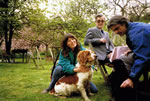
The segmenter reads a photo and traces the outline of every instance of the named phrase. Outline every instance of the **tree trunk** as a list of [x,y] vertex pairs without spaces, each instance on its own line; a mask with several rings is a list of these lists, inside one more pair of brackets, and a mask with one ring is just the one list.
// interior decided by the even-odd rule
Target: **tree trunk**
[[11,52],[11,46],[13,33],[13,28],[12,24],[9,25],[9,29],[8,26],[8,21],[6,21],[5,24],[5,30],[4,28],[5,32],[5,46],[6,52],[9,56],[11,54],[10,50]]
[[4,29],[5,39],[5,46],[6,52],[7,54],[7,49],[8,37],[8,33],[7,35],[8,31],[8,21],[5,21],[4,25]]
[[3,37],[0,39],[0,48],[4,40]]
[[12,38],[14,30],[13,24],[12,21],[9,23],[8,15],[10,15],[12,18],[14,15],[14,10],[13,8],[13,13],[11,13],[11,16],[8,11],[9,9],[8,4],[8,0],[4,0],[4,6],[5,4],[4,8],[8,9],[5,11],[5,13],[7,16],[5,19],[4,24],[4,28],[5,32],[4,30],[5,36],[5,46],[6,52],[9,56],[11,53],[11,48]]
[[46,48],[46,55],[48,55],[48,44],[45,44]]

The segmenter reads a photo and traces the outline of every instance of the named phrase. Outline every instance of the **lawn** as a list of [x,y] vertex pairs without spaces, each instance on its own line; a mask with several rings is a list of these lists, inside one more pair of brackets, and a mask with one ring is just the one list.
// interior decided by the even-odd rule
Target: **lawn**
[[[57,97],[47,94],[41,94],[41,91],[46,88],[48,87],[50,81],[49,76],[51,71],[52,63],[51,61],[43,61],[44,67],[44,69],[41,68],[43,67],[39,67],[37,70],[36,68],[31,60],[30,61],[29,63],[0,63],[0,101],[83,101],[83,99],[79,96],[74,96],[67,98],[63,98]],[[109,95],[109,89],[105,84],[101,74],[99,70],[96,72],[95,70],[94,72],[92,81],[97,87],[99,91],[98,92],[98,93],[93,96],[90,96],[91,101],[109,101],[110,96]],[[109,73],[111,70],[112,69],[109,69]]]

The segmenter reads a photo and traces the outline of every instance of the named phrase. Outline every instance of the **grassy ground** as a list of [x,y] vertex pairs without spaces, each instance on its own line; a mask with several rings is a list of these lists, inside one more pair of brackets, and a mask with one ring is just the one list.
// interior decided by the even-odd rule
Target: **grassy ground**
[[[50,67],[52,67],[52,62],[48,61],[43,61],[43,62],[45,69],[41,69],[43,68],[41,67],[38,69],[36,69],[34,65],[31,60],[29,63],[0,63],[0,101],[82,101],[83,99],[79,96],[75,96],[67,98],[63,98],[57,97],[47,94],[41,94],[41,91],[46,88],[48,87],[50,79],[49,80],[50,71],[51,73]],[[93,77],[92,81],[97,87],[99,91],[98,92],[98,93],[93,96],[88,97],[93,101],[109,101],[110,96],[109,95],[109,89],[105,84],[100,72],[101,71],[95,71],[93,75]],[[112,69],[109,69],[109,73],[111,70]]]

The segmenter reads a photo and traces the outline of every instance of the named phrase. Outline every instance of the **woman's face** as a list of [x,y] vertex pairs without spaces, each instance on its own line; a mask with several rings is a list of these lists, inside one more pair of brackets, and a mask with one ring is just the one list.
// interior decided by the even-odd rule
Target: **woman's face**
[[73,49],[77,46],[77,42],[75,38],[68,38],[67,42],[67,46],[73,50],[75,50]]

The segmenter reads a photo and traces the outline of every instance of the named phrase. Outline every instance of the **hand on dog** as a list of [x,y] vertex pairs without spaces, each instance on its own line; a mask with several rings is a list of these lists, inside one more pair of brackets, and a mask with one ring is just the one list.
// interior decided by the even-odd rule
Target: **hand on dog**
[[127,79],[122,83],[120,87],[123,88],[127,88],[127,87],[131,88],[135,87],[132,85],[134,85],[131,79],[127,78],[129,79]]
[[74,72],[86,72],[90,70],[92,68],[85,68],[84,66],[81,66],[74,68]]

